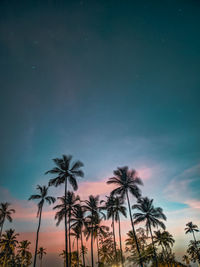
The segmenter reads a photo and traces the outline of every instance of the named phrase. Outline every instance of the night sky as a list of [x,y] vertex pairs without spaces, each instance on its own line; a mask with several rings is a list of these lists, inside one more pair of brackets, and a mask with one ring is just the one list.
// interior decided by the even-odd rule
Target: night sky
[[[183,235],[185,224],[190,220],[199,225],[200,221],[200,122],[199,118],[200,114],[200,2],[196,0],[146,1],[120,1],[116,0],[86,1],[10,1],[0,0],[0,52],[1,82],[0,113],[1,119],[0,142],[0,160],[1,164],[0,187],[0,200],[15,203],[17,214],[13,224],[7,224],[7,228],[14,227],[25,236],[32,238],[37,225],[36,206],[27,202],[28,197],[33,193],[37,184],[47,184],[50,177],[43,174],[53,166],[52,158],[59,157],[63,154],[70,154],[84,162],[85,177],[80,183],[79,193],[86,197],[84,189],[88,185],[91,189],[89,193],[104,195],[110,190],[105,181],[116,167],[125,165],[137,169],[144,182],[143,194],[155,199],[155,205],[163,207],[168,218],[167,227],[176,239],[175,252],[182,256],[191,237]],[[56,228],[53,216],[48,217],[49,208],[41,230],[45,236],[47,231],[62,231],[63,227]],[[55,253],[60,253],[61,241],[58,252],[44,244],[50,250],[47,260]],[[100,193],[97,188],[103,188]]]

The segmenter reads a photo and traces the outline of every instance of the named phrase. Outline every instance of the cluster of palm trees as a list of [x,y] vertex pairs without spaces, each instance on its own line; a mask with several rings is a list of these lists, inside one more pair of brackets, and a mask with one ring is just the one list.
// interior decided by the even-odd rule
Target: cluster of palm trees
[[[72,162],[72,156],[64,155],[60,158],[53,159],[55,166],[45,173],[53,176],[49,181],[47,186],[36,186],[37,193],[30,196],[29,200],[38,200],[37,208],[38,226],[36,234],[35,252],[33,259],[33,266],[36,267],[37,257],[38,256],[42,265],[42,257],[46,254],[46,250],[41,246],[38,250],[40,228],[42,219],[42,212],[45,204],[50,205],[56,203],[56,198],[49,195],[49,190],[51,186],[58,186],[63,185],[63,196],[57,197],[58,204],[54,205],[56,225],[64,222],[65,232],[65,249],[60,255],[64,260],[64,266],[69,267],[84,267],[88,266],[86,260],[88,249],[86,245],[90,239],[90,266],[94,267],[96,263],[98,267],[109,266],[138,266],[143,267],[149,265],[157,267],[160,266],[186,266],[175,261],[175,257],[172,251],[172,247],[175,241],[170,233],[166,229],[164,222],[166,218],[161,207],[154,207],[153,200],[142,196],[140,188],[143,184],[136,171],[125,167],[118,168],[113,172],[114,176],[108,179],[107,184],[111,184],[115,187],[105,199],[100,200],[99,196],[90,195],[87,200],[82,200],[79,196],[74,193],[78,188],[77,178],[83,177],[84,173],[82,169],[83,165],[81,161]],[[17,233],[7,231],[2,235],[3,227],[5,220],[13,221],[11,215],[16,211],[13,209],[9,209],[9,203],[2,203],[0,210],[0,250],[0,262],[7,266],[8,256],[4,255],[14,255],[14,249],[18,246]],[[193,233],[194,240],[188,249],[188,255],[195,261],[199,261],[199,244],[195,237],[194,232],[199,230],[196,226],[189,222],[186,229],[186,233]],[[15,262],[18,257],[21,261],[21,266],[29,266],[32,256],[29,250],[30,242],[23,240],[18,247],[19,250]],[[128,237],[125,242],[126,247],[123,249],[121,222],[122,216],[127,218],[127,212],[129,215],[131,230],[127,234]],[[5,245],[8,235],[12,236],[10,245]],[[111,221],[111,229],[104,222],[106,219]],[[135,226],[141,223],[145,226],[136,230]],[[136,200],[135,204],[130,203],[132,198]],[[187,254],[182,260],[186,261]],[[11,248],[10,253],[7,247]],[[72,190],[69,190],[69,185]]]

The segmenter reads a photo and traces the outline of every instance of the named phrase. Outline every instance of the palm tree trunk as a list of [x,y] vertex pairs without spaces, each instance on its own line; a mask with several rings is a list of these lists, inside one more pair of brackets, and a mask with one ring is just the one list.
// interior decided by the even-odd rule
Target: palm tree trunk
[[41,222],[42,206],[40,209],[39,217],[39,221],[36,237],[36,242],[35,251],[34,258],[34,262],[33,266],[36,267],[36,260],[38,247],[38,243],[39,233]]
[[82,228],[81,231],[81,242],[82,254],[83,262],[83,266],[85,267],[85,256],[83,252],[83,241],[82,232]]
[[132,228],[136,244],[137,249],[139,256],[140,262],[140,266],[143,267],[143,263],[141,257],[139,246],[135,230],[132,217],[131,212],[130,202],[129,199],[128,192],[126,191],[127,200],[129,209],[129,213],[131,221]]
[[[94,263],[93,252],[93,230],[92,228],[91,237],[91,261],[92,267],[94,267]],[[93,229],[93,226],[92,227]]]
[[78,237],[77,240],[77,263],[78,267],[79,267],[79,254],[78,241]]
[[115,256],[115,262],[117,262],[117,256],[116,243],[115,233],[114,220],[114,215],[112,215],[112,221],[113,235],[114,242]]
[[119,213],[118,216],[118,220],[119,228],[119,232],[120,246],[121,262],[122,266],[123,267],[123,255],[122,246],[121,233],[120,217]]
[[148,226],[150,231],[152,242],[154,254],[155,261],[156,267],[158,267],[157,255],[156,254],[154,242],[152,232],[150,223],[148,223]]
[[99,243],[98,237],[98,233],[97,236],[97,251],[98,263],[98,267],[100,263],[99,256],[99,248],[98,241]]
[[0,240],[1,238],[2,233],[3,229],[3,226],[5,218],[5,215],[3,219],[4,220],[2,220],[0,234]]
[[69,267],[68,256],[68,231],[67,227],[68,229],[67,224],[67,210],[66,205],[67,189],[67,178],[65,178],[65,250],[66,254],[65,252],[66,256],[65,254],[66,267]]
[[71,214],[69,214],[69,262],[69,266],[71,266],[71,232],[70,234],[71,229],[70,228],[71,228],[70,223],[71,218]]

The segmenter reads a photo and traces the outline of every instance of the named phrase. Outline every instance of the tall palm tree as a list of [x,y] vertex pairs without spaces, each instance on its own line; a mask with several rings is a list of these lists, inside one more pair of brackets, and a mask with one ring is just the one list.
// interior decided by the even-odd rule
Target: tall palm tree
[[136,224],[141,222],[145,222],[146,224],[147,232],[150,231],[154,253],[155,261],[157,267],[158,265],[157,257],[156,253],[155,248],[152,231],[152,227],[156,227],[160,226],[161,228],[165,230],[165,226],[163,222],[160,220],[165,220],[167,219],[163,212],[162,208],[158,207],[156,209],[153,205],[153,199],[149,199],[148,197],[143,197],[145,198],[139,198],[137,202],[137,204],[133,205],[132,208],[135,209],[139,210],[140,212],[134,214],[133,217],[135,219],[134,223]]
[[196,248],[198,258],[200,262],[200,256],[199,251],[197,247],[197,243],[195,235],[195,232],[199,232],[198,226],[192,223],[193,222],[188,222],[186,225],[185,232],[186,234],[191,233],[193,234],[194,242],[196,245],[197,250]]
[[112,221],[112,226],[113,238],[115,254],[115,261],[117,261],[117,250],[116,245],[115,228],[115,214],[116,216],[114,208],[115,202],[115,197],[112,195],[108,196],[107,197],[107,201],[102,200],[101,203],[104,203],[104,206],[100,208],[103,210],[106,210],[107,212],[107,217],[108,221],[111,217]]
[[121,262],[123,267],[123,252],[122,248],[121,231],[120,214],[121,214],[125,217],[127,217],[126,208],[123,204],[124,204],[124,203],[123,199],[119,198],[120,197],[115,197],[114,200],[114,205],[113,209],[114,207],[113,213],[114,211],[114,218],[117,223],[118,221],[119,231],[120,248]]
[[75,196],[74,192],[67,191],[66,200],[65,197],[66,196],[60,197],[57,198],[61,201],[61,204],[55,206],[53,209],[57,209],[60,210],[56,213],[55,218],[56,219],[58,220],[57,224],[58,226],[63,218],[65,218],[65,213],[67,212],[69,219],[68,221],[69,225],[69,262],[71,266],[71,242],[70,235],[71,227],[70,222],[71,224],[71,219],[72,213],[75,208],[78,204],[76,203],[80,201],[80,197],[78,196],[79,195]]
[[12,213],[15,213],[15,210],[13,209],[9,209],[9,207],[11,204],[7,202],[3,203],[1,203],[0,206],[0,227],[1,225],[0,234],[0,240],[1,238],[2,232],[4,223],[6,219],[10,222],[12,222],[12,216],[11,218]]
[[29,258],[30,260],[32,256],[30,251],[29,250],[30,248],[29,247],[31,243],[31,242],[28,241],[28,240],[25,240],[21,241],[18,247],[19,251],[18,250],[21,260],[21,267],[22,267],[27,265],[27,258],[28,260],[29,262]]
[[[94,267],[93,243],[94,239],[94,226],[96,218],[96,217],[100,211],[99,204],[99,198],[98,194],[97,196],[90,195],[88,200],[85,200],[84,203],[85,203],[83,206],[84,209],[89,212],[89,215],[87,216],[85,224],[86,226],[87,231],[91,232],[90,233],[91,243],[91,263],[92,267]],[[105,214],[100,213],[103,215]]]
[[35,251],[34,258],[34,262],[33,266],[35,267],[36,266],[36,262],[38,246],[39,233],[40,229],[41,221],[42,211],[44,203],[46,202],[50,205],[56,201],[56,199],[54,197],[50,196],[48,196],[48,187],[44,186],[37,185],[37,187],[36,189],[40,192],[37,194],[29,196],[31,197],[27,200],[39,200],[38,206],[37,217],[39,217],[38,230],[37,228],[36,240]]
[[11,229],[10,229],[6,231],[5,232],[2,236],[1,240],[0,241],[1,254],[3,255],[2,259],[3,263],[2,265],[3,267],[8,266],[9,263],[14,255],[14,251],[16,247],[18,242],[17,239],[18,234],[15,234],[15,230]]
[[[84,224],[85,226],[85,212],[86,212],[82,206],[80,205],[76,205],[74,209],[73,210],[72,218],[71,220],[72,224],[71,226],[72,228],[76,228],[80,229],[81,248],[81,250],[82,250],[84,246],[83,243],[83,235],[82,235]],[[82,253],[83,262],[83,266],[85,267],[85,255],[86,254]]]
[[38,255],[40,260],[40,267],[42,267],[42,262],[43,256],[47,254],[46,249],[47,248],[41,247],[40,246],[37,252]]
[[79,227],[76,227],[72,228],[73,232],[71,234],[71,236],[74,236],[76,240],[76,248],[77,260],[77,264],[79,267],[79,247],[78,242],[80,238],[81,232],[80,233],[80,228]]
[[138,198],[141,196],[141,192],[139,187],[138,186],[143,184],[141,180],[137,175],[137,172],[134,170],[129,170],[127,166],[123,167],[119,167],[112,173],[114,173],[114,177],[110,178],[107,182],[107,184],[113,184],[117,186],[117,188],[112,191],[111,194],[114,195],[118,195],[123,199],[127,199],[129,211],[130,218],[133,232],[140,261],[140,266],[143,267],[143,265],[139,247],[135,230],[131,213],[131,209],[129,197],[129,191],[134,197]]
[[99,237],[106,237],[108,230],[109,232],[109,227],[102,225],[102,220],[105,218],[103,217],[100,218],[99,213],[97,213],[94,218],[92,218],[89,216],[88,215],[87,219],[93,219],[93,223],[91,225],[91,222],[86,225],[86,230],[85,232],[86,236],[86,240],[88,240],[88,239],[91,235],[93,232],[93,237],[94,241],[96,240],[97,247],[97,251],[98,265],[98,267],[100,263],[99,254]]
[[[82,172],[81,167],[83,167],[83,163],[80,161],[76,161],[72,163],[71,164],[72,156],[70,155],[63,155],[62,158],[57,158],[53,159],[54,163],[55,163],[56,167],[46,172],[47,175],[49,173],[55,175],[56,177],[52,179],[50,179],[49,184],[50,186],[53,185],[57,187],[58,186],[62,184],[66,185],[65,186],[64,194],[65,198],[66,199],[68,188],[68,186],[67,181],[68,183],[68,180],[72,187],[75,192],[78,188],[78,185],[76,179],[78,177],[83,177],[84,175],[83,170]],[[66,255],[65,253],[66,259],[66,267],[70,266],[69,265],[68,258],[68,237],[67,216],[67,212],[66,210],[65,212],[65,247]],[[65,210],[67,209],[65,205]]]

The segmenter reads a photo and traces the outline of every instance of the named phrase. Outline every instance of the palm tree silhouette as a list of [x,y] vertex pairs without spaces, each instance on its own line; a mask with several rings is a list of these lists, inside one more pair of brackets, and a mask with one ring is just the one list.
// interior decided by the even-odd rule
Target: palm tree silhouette
[[191,233],[193,234],[194,242],[195,245],[196,243],[196,247],[197,255],[200,262],[200,257],[199,250],[198,250],[196,238],[194,233],[197,232],[199,232],[198,226],[192,223],[193,222],[188,222],[186,225],[185,232],[186,234]]
[[15,234],[15,230],[11,229],[7,230],[6,230],[2,237],[0,241],[1,252],[3,264],[3,267],[6,266],[11,266],[9,265],[8,265],[10,260],[12,259],[10,258],[14,256],[14,252],[15,248],[17,245],[18,241],[17,240],[17,236],[20,234]]
[[168,231],[163,231],[162,233],[159,229],[158,231],[154,231],[155,244],[157,244],[162,247],[163,257],[164,255],[168,266],[169,266],[169,258],[168,249],[170,249],[171,245],[172,247],[175,241],[173,237]]
[[182,259],[184,263],[185,261],[186,265],[189,265],[190,264],[190,260],[188,256],[189,255],[183,255]]
[[37,252],[38,256],[40,260],[40,267],[42,267],[42,262],[43,256],[47,254],[46,249],[47,248],[41,247],[40,246]]
[[0,223],[1,227],[0,234],[0,240],[1,238],[2,232],[4,223],[6,219],[10,222],[12,222],[12,216],[11,218],[12,213],[15,213],[15,210],[13,209],[9,209],[9,207],[11,204],[7,202],[3,203],[1,203],[0,206]]
[[87,212],[88,210],[89,214],[86,219],[85,223],[86,229],[85,233],[87,234],[87,230],[90,234],[91,242],[91,263],[92,267],[94,267],[94,262],[93,247],[94,235],[93,237],[94,226],[96,218],[97,215],[98,217],[98,212],[100,212],[99,205],[99,196],[97,195],[96,197],[90,194],[89,199],[84,201],[85,205],[83,205],[83,207]]
[[71,229],[74,231],[70,234],[75,237],[76,241],[76,248],[77,260],[77,264],[79,267],[79,249],[78,242],[80,238],[81,232],[80,228],[77,226]]
[[153,199],[149,199],[148,197],[143,197],[145,198],[140,198],[137,200],[137,204],[133,205],[132,208],[135,209],[139,210],[140,212],[134,214],[133,217],[135,219],[134,223],[136,224],[141,222],[145,222],[146,224],[147,233],[149,231],[150,231],[152,242],[155,260],[156,266],[158,266],[157,256],[156,253],[155,248],[152,231],[151,227],[156,227],[160,226],[163,229],[165,229],[165,225],[164,224],[161,220],[166,220],[166,216],[163,213],[163,211],[161,207],[155,208],[153,205]]
[[[78,188],[78,185],[76,179],[78,177],[83,177],[84,175],[83,171],[80,168],[84,166],[82,162],[81,161],[77,161],[73,163],[71,163],[72,157],[71,155],[63,155],[62,158],[57,158],[53,159],[54,162],[56,166],[52,169],[46,172],[45,174],[49,174],[48,173],[56,175],[56,177],[52,179],[50,179],[49,184],[50,186],[53,185],[57,187],[58,186],[62,184],[66,185],[65,186],[64,194],[65,198],[66,199],[68,187],[67,181],[68,183],[68,180],[72,187],[75,192]],[[68,239],[67,214],[66,205],[65,208],[65,217],[64,215],[65,221],[65,247],[66,255],[65,253],[66,259],[66,267],[70,266],[69,265],[68,258]]]
[[[86,229],[85,233],[86,235],[86,239],[87,241],[90,236],[92,232],[93,234],[94,241],[96,240],[97,247],[97,251],[98,265],[98,267],[100,263],[99,254],[99,237],[106,237],[108,230],[109,232],[109,227],[106,226],[101,224],[101,223],[104,218],[103,216],[101,219],[98,212],[93,219],[93,226],[91,226],[91,222],[88,226],[86,224]],[[87,219],[89,217],[88,215]]]
[[[71,227],[73,228],[77,228],[80,229],[81,248],[82,249],[84,247],[83,242],[83,238],[82,231],[83,233],[83,228],[85,225],[85,212],[86,212],[82,206],[80,205],[76,205],[73,210],[72,217],[71,221],[72,223]],[[83,266],[85,267],[85,255],[86,254],[82,253],[83,262]]]
[[119,234],[120,246],[121,262],[123,267],[123,252],[122,248],[121,231],[120,214],[121,214],[125,217],[127,217],[126,208],[123,204],[124,204],[124,203],[123,199],[119,198],[120,197],[115,197],[114,200],[114,208],[113,206],[114,218],[117,223],[118,221],[119,229]]
[[30,249],[29,247],[31,243],[32,242],[27,241],[29,240],[24,240],[22,241],[21,241],[18,247],[19,251],[18,251],[21,258],[21,267],[22,267],[25,265],[26,267],[27,263],[27,259],[30,259],[32,256],[29,250]]
[[124,167],[119,167],[113,172],[115,176],[111,178],[110,177],[106,184],[113,184],[117,186],[117,188],[112,191],[111,194],[114,195],[119,195],[123,200],[126,198],[128,203],[129,213],[133,232],[139,257],[140,261],[140,266],[143,267],[142,259],[141,257],[140,250],[135,230],[131,213],[131,209],[129,197],[128,191],[129,192],[135,197],[138,198],[141,196],[141,192],[138,186],[143,184],[141,180],[137,175],[137,172],[134,170],[129,170],[127,166]]
[[27,200],[39,200],[38,206],[37,217],[39,217],[38,230],[37,228],[36,240],[35,251],[34,258],[34,262],[33,266],[35,267],[36,266],[36,262],[38,246],[39,230],[40,232],[41,219],[42,211],[44,203],[46,202],[50,205],[56,201],[56,199],[54,197],[50,196],[48,196],[48,187],[44,186],[37,185],[37,188],[36,188],[39,192],[39,194],[31,195],[29,199]]
[[196,241],[196,242],[192,240],[190,240],[187,251],[188,255],[190,256],[192,261],[194,262],[198,261],[199,263],[199,259],[198,257],[200,250],[200,241]]
[[68,221],[69,225],[69,262],[71,266],[71,242],[70,235],[71,227],[70,222],[71,224],[71,219],[72,213],[75,208],[78,204],[76,203],[80,201],[80,197],[78,196],[79,195],[75,196],[74,192],[67,191],[66,200],[64,196],[62,197],[58,197],[58,198],[61,202],[61,204],[55,206],[53,209],[58,209],[60,210],[56,213],[55,218],[56,219],[58,220],[57,224],[58,226],[63,218],[65,218],[65,213],[67,212],[69,219]]

